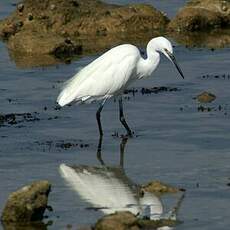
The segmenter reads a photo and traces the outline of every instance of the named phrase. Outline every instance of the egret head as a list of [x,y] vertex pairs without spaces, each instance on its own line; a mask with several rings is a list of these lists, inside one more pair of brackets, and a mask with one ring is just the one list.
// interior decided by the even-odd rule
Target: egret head
[[182,71],[178,64],[174,55],[173,54],[173,48],[171,42],[167,39],[163,37],[158,37],[151,40],[151,41],[149,42],[153,44],[151,45],[155,50],[155,51],[163,53],[175,66],[182,77],[183,79],[184,77],[183,73]]

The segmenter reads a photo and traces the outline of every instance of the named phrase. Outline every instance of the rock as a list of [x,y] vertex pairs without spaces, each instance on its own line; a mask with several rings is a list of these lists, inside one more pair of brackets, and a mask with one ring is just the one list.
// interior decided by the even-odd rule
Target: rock
[[20,3],[17,5],[17,9],[20,13],[21,12],[24,10],[24,4]]
[[230,28],[230,2],[225,0],[190,0],[184,8],[182,8],[176,16],[170,23],[168,28],[173,31],[180,32],[204,31],[220,28]]
[[32,13],[29,13],[28,16],[28,20],[30,21],[34,20],[32,19],[34,18]]
[[216,99],[216,96],[213,94],[208,92],[204,92],[195,97],[195,99],[196,99],[201,103],[210,103]]
[[[67,38],[71,41],[71,44],[66,44],[64,49],[60,49],[68,56],[77,47],[78,54],[80,46],[82,52],[97,52],[120,43],[124,39],[127,43],[127,36],[135,42],[146,42],[157,33],[162,34],[165,30],[169,20],[165,15],[151,6],[143,4],[134,4],[126,6],[120,6],[112,4],[107,4],[98,0],[73,0],[69,1],[63,0],[24,0],[10,16],[0,22],[0,37],[8,42],[8,46],[12,52],[20,50],[21,56],[26,54],[30,55],[53,54],[52,52],[57,45],[62,46],[62,42]],[[21,22],[19,27],[17,22]],[[69,46],[66,50],[66,45],[70,45]]]
[[169,229],[174,229],[174,227],[180,223],[179,221],[168,219],[151,220],[140,220],[139,218],[138,223],[139,227],[140,225],[140,229],[154,229],[152,230],[158,229],[156,230],[163,229],[161,230],[166,229],[164,230]]
[[3,210],[1,218],[2,222],[6,224],[10,222],[17,223],[27,223],[33,221],[39,221],[43,219],[43,214],[47,206],[48,196],[51,188],[51,184],[47,181],[36,181],[29,185],[23,187],[15,192],[11,193]]
[[159,181],[152,181],[147,184],[142,186],[142,190],[148,192],[160,194],[167,193],[175,193],[180,191],[180,189],[170,186]]
[[117,212],[113,214],[107,215],[98,220],[96,224],[94,229],[97,230],[136,230],[140,229],[138,225],[137,224],[137,218],[131,212],[127,212],[127,211],[125,212]]
[[19,54],[28,53],[40,55],[45,54],[52,54],[57,57],[71,56],[77,54],[81,54],[81,46],[74,44],[76,43],[70,42],[72,43],[67,43],[64,38],[53,33],[39,34],[35,32],[21,31],[20,33],[14,34],[16,35],[10,37],[8,41],[8,47],[11,52],[17,53]]
[[179,223],[179,221],[167,219],[151,220],[138,219],[137,217],[130,212],[125,211],[127,212],[117,212],[113,214],[107,215],[98,220],[96,224],[93,229],[98,230],[131,230],[150,229],[157,229],[161,227],[173,227]]
[[3,225],[3,229],[6,230],[47,230],[48,228],[47,229],[47,224],[45,224],[41,222],[37,223],[39,222],[24,223],[20,223],[6,222],[8,223],[4,222],[1,224]]

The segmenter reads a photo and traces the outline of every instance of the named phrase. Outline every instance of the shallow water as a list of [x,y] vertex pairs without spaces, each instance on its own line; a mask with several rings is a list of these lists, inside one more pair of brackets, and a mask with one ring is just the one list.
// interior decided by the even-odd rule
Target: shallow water
[[[178,217],[183,223],[175,228],[188,230],[201,229],[213,230],[229,228],[229,189],[227,185],[230,181],[229,172],[230,168],[229,137],[230,122],[229,101],[229,87],[230,83],[229,70],[229,48],[221,49],[212,51],[207,49],[188,49],[175,43],[175,53],[187,79],[182,80],[172,65],[163,56],[159,67],[152,78],[137,82],[132,86],[139,91],[134,95],[130,94],[125,101],[125,113],[129,124],[138,136],[128,140],[124,153],[124,167],[126,176],[135,183],[141,184],[156,179],[187,190]],[[34,180],[47,179],[51,181],[53,188],[48,201],[55,211],[47,214],[54,223],[47,229],[65,229],[67,224],[71,224],[74,229],[84,225],[93,224],[103,212],[86,209],[91,206],[78,196],[76,192],[70,188],[60,174],[59,169],[59,164],[76,165],[101,166],[96,156],[98,140],[98,133],[95,116],[97,104],[67,107],[61,110],[56,110],[55,100],[62,82],[72,76],[78,69],[93,60],[98,56],[85,57],[68,65],[63,64],[44,68],[18,69],[10,59],[5,45],[0,42],[0,94],[1,114],[18,113],[14,119],[10,118],[0,125],[1,132],[0,137],[1,144],[0,155],[0,209],[1,211],[9,193]],[[107,165],[114,167],[119,165],[119,153],[121,139],[111,135],[117,132],[121,135],[125,132],[118,120],[118,105],[111,99],[106,105],[102,114],[102,121],[105,134],[102,146],[102,156]],[[204,106],[211,111],[200,111],[198,102],[192,98],[205,90],[214,93],[218,98],[212,103]],[[142,87],[154,87],[163,86],[178,89],[174,91],[162,91],[157,94],[144,94],[140,92]],[[167,9],[167,4],[172,1],[152,1],[158,7],[172,15],[176,8]],[[1,11],[1,17],[12,9],[5,0],[1,2],[5,4]],[[179,7],[179,3],[185,1],[177,1],[174,6]],[[23,113],[31,113],[31,117]]]

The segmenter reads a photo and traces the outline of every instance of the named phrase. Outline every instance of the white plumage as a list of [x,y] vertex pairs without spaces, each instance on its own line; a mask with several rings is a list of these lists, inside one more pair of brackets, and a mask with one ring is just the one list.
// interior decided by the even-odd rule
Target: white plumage
[[[57,99],[58,105],[63,106],[73,102],[91,102],[95,100],[104,100],[100,107],[97,114],[97,118],[100,134],[103,134],[100,121],[100,113],[103,107],[105,100],[113,96],[122,95],[125,89],[135,80],[150,76],[159,64],[160,58],[159,52],[163,53],[168,58],[173,62],[181,75],[183,77],[182,71],[177,64],[175,58],[172,53],[173,51],[171,43],[165,37],[157,37],[149,41],[146,51],[148,56],[145,60],[141,55],[139,49],[135,46],[130,44],[126,44],[115,47],[111,49],[86,66],[82,69],[68,81],[65,83],[63,88]],[[122,98],[120,97],[119,105],[120,107],[120,119],[130,136],[132,133],[125,120],[123,114]]]
[[136,64],[138,60],[139,50],[135,46],[129,45],[120,45],[120,46],[113,48],[98,58],[81,70],[72,78],[66,82],[62,91],[58,97],[57,101],[61,107],[74,101],[81,101],[83,102],[107,98],[113,96],[122,92],[122,89],[126,88],[131,76],[135,76],[137,72]]

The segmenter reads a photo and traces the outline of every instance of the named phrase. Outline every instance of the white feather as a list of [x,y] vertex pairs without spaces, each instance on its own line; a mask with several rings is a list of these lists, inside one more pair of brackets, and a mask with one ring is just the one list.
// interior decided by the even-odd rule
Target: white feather
[[140,55],[139,50],[135,46],[131,45],[120,45],[110,50],[82,69],[75,75],[69,80],[65,83],[63,88],[60,94],[57,99],[58,104],[61,106],[68,104],[75,101],[80,101],[84,102],[88,100],[99,100],[113,96],[118,93],[126,87],[132,75],[136,74],[136,66],[138,59]]

